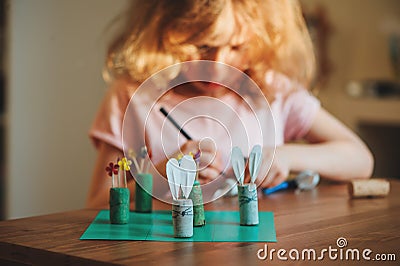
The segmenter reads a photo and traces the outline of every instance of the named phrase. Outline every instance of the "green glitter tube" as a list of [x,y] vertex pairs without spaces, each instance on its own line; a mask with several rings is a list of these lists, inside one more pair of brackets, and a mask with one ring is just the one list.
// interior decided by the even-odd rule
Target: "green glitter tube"
[[153,181],[153,177],[151,174],[145,173],[141,173],[136,176],[135,202],[135,211],[138,212],[144,213],[148,213],[152,212],[152,193]]
[[257,189],[255,185],[253,189],[250,188],[253,187],[248,184],[244,184],[243,186],[239,185],[238,186],[238,197],[239,203],[240,221],[240,225],[258,225],[259,221],[258,212],[258,206]]
[[128,188],[111,188],[110,191],[110,198],[109,202],[110,206],[110,222],[113,224],[127,224],[129,220],[129,210],[130,196],[130,192]]
[[197,227],[200,226],[204,226],[206,222],[205,219],[204,206],[202,192],[201,187],[199,181],[195,180],[192,190],[189,197],[193,202],[194,216],[193,221],[193,225]]

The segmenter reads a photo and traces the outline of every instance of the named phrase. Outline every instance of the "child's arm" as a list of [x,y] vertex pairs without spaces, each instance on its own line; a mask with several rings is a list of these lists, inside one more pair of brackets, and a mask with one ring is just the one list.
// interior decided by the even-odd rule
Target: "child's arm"
[[[321,176],[332,180],[343,181],[349,180],[355,178],[368,178],[372,175],[374,160],[372,154],[366,146],[356,134],[322,108],[318,112],[310,129],[305,138],[311,144],[288,144],[277,147],[274,160],[270,170],[262,185],[264,187],[277,185],[282,182],[287,178],[289,171],[297,172],[309,169],[318,172]],[[268,154],[267,150],[264,154]]]
[[[116,163],[118,157],[122,159],[123,155],[122,151],[113,146],[103,142],[99,142],[98,153],[92,178],[90,184],[89,192],[86,204],[86,207],[91,208],[108,208],[109,204],[109,193],[111,186],[111,177],[108,176],[105,170],[106,166],[111,162]],[[133,187],[134,182],[131,182],[132,179],[130,173],[127,173],[128,181],[128,187],[130,188],[131,198],[132,198],[134,192]]]

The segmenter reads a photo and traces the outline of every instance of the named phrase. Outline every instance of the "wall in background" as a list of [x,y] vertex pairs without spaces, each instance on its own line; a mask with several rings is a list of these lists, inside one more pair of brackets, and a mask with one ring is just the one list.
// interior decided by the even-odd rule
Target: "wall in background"
[[27,1],[23,0],[12,0],[10,4],[9,14],[8,65],[7,163],[6,202],[7,218],[14,218],[82,208],[84,207],[89,182],[95,158],[95,151],[87,136],[93,118],[100,102],[104,95],[106,88],[101,76],[107,40],[104,30],[108,24],[122,9],[127,1],[91,0],[54,1],[50,0]]
[[6,28],[6,17],[7,1],[0,1],[0,220],[5,219],[5,194],[6,190],[5,185],[5,180],[6,176],[5,169],[6,165],[5,160],[5,139],[6,125],[4,117],[5,117],[6,106],[5,105],[6,75],[6,64],[5,60],[6,56],[6,35],[7,37]]
[[305,10],[312,10],[319,5],[325,9],[332,28],[332,32],[329,38],[328,51],[328,56],[332,62],[333,68],[328,84],[323,88],[318,95],[325,107],[354,130],[358,131],[358,121],[371,121],[383,123],[400,123],[400,105],[397,99],[387,99],[383,100],[371,99],[353,99],[346,94],[346,87],[351,80],[379,79],[393,80],[395,77],[389,57],[389,32],[397,29],[400,34],[400,0],[383,0],[379,1],[371,0],[339,0],[335,1],[325,0],[300,0]]
[[332,28],[332,33],[329,39],[328,56],[332,62],[333,68],[328,84],[320,91],[319,96],[323,106],[360,135],[371,149],[375,156],[375,167],[374,176],[391,177],[400,177],[400,169],[396,161],[400,148],[400,140],[397,135],[400,130],[400,98],[375,98],[367,97],[353,98],[347,94],[346,89],[350,81],[383,80],[393,82],[397,81],[400,88],[400,78],[396,76],[390,60],[389,51],[389,36],[394,33],[400,36],[400,0],[383,0],[379,1],[371,0],[339,0],[335,1],[327,0],[300,0],[305,9],[313,10],[318,4],[325,9]]

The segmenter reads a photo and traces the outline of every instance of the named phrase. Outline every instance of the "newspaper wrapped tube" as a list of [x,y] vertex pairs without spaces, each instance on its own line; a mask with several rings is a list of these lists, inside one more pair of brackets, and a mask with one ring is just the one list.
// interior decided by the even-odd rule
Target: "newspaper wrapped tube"
[[249,184],[242,185],[238,185],[238,197],[239,203],[240,221],[240,225],[258,225],[259,221],[258,210],[258,205],[257,190],[256,186],[253,186]]
[[174,237],[179,238],[188,238],[193,236],[193,203],[191,199],[178,199],[173,201],[172,212],[172,216],[174,232]]

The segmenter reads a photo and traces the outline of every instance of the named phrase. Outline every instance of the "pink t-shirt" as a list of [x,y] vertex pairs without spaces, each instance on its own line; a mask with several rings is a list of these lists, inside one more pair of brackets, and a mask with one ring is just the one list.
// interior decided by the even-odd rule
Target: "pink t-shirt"
[[[235,93],[228,93],[218,99],[204,96],[185,98],[171,91],[165,94],[155,102],[145,97],[137,97],[135,92],[137,85],[124,80],[118,80],[111,86],[98,112],[90,132],[90,136],[96,146],[102,141],[123,150],[134,149],[137,153],[145,143],[152,151],[152,161],[156,164],[177,151],[186,140],[165,116],[159,110],[161,106],[165,108],[193,139],[198,140],[205,138],[211,138],[215,143],[223,164],[228,169],[230,162],[230,153],[233,146],[239,146],[242,150],[247,157],[253,145],[257,144],[272,147],[281,145],[288,141],[300,139],[309,131],[315,116],[320,107],[320,102],[305,89],[299,88],[284,98],[279,92],[269,110],[261,109],[246,104]],[[266,79],[270,86],[277,86],[280,92],[291,89],[294,85],[289,79],[280,74],[269,72]]]
[[[128,133],[132,136],[146,138],[146,143],[151,145],[153,153],[153,161],[157,162],[161,158],[158,151],[162,151],[166,154],[177,150],[176,145],[181,145],[186,140],[159,111],[159,107],[164,107],[175,120],[179,122],[192,138],[197,140],[207,137],[211,137],[220,148],[230,146],[234,141],[228,140],[234,132],[240,118],[241,126],[240,130],[246,130],[245,135],[254,142],[262,142],[258,129],[263,126],[266,132],[274,130],[275,142],[276,146],[294,140],[301,139],[309,130],[316,114],[320,107],[319,101],[306,90],[301,88],[286,97],[277,94],[274,102],[270,105],[271,111],[266,114],[259,114],[259,110],[252,110],[257,114],[256,118],[252,111],[240,101],[238,101],[234,94],[227,94],[218,99],[207,97],[197,97],[193,99],[186,99],[175,93],[170,93],[158,100],[154,105],[151,113],[144,113],[137,101],[128,108],[133,114],[129,115],[130,123],[137,125],[145,125],[145,132]],[[112,85],[102,103],[91,128],[89,134],[96,147],[100,140],[123,150],[122,132],[125,113],[137,86],[125,80],[119,80]],[[288,78],[280,74],[269,75],[269,83],[281,87],[279,91],[284,91],[283,87],[288,88],[293,85]],[[130,148],[139,148],[133,143],[129,143]],[[269,113],[273,116],[273,126],[270,120]],[[134,137],[130,137],[129,141],[136,141]],[[142,104],[146,104],[146,100],[140,100]],[[127,140],[127,132],[123,132]],[[168,140],[168,135],[174,136]],[[267,145],[274,145],[270,143],[263,143]],[[178,143],[172,143],[177,139]],[[242,140],[239,140],[238,146]]]

